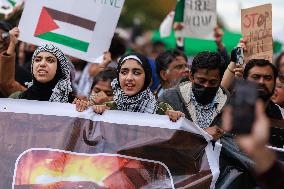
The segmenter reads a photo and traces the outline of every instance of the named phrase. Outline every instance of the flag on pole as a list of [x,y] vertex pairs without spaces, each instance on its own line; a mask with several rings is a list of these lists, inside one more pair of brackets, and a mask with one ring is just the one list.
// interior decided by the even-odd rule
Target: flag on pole
[[177,0],[176,5],[175,11],[174,22],[183,22],[184,20],[184,12],[185,4],[185,0]]
[[1,18],[3,16],[4,18],[4,15],[7,15],[13,11],[14,7],[24,2],[24,0],[0,0],[0,14]]
[[0,0],[1,4],[0,2],[1,6],[10,6],[14,7],[19,4],[23,2],[23,0]]
[[166,37],[170,36],[172,29],[173,23],[175,12],[173,11],[171,11],[162,22],[159,28],[160,33],[161,37]]
[[52,43],[62,49],[66,54],[88,61],[92,62],[104,52],[108,50],[124,1],[125,0],[117,1],[101,1],[85,0],[84,3],[74,0],[27,0],[19,26],[21,32],[20,39],[21,40],[37,45],[41,45],[44,43]]

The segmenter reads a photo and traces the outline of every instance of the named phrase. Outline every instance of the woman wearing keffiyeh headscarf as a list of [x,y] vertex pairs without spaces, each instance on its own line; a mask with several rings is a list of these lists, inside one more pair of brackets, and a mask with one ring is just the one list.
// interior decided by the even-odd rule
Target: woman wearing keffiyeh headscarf
[[29,87],[26,91],[22,92],[17,92],[11,95],[12,98],[17,98],[30,100],[34,100],[56,102],[60,102],[65,103],[72,102],[74,98],[71,94],[72,90],[70,78],[70,63],[62,51],[53,45],[51,44],[45,44],[45,45],[38,47],[35,51],[32,57],[32,61],[31,70],[33,78],[31,83],[28,83]]
[[176,121],[180,117],[185,115],[181,112],[175,111],[166,103],[158,102],[153,94],[150,90],[149,86],[151,81],[151,68],[147,58],[142,55],[138,53],[133,52],[122,56],[118,63],[117,74],[117,78],[113,80],[112,85],[114,93],[114,101],[110,102],[107,102],[103,105],[94,105],[93,110],[97,113],[103,113],[107,109],[120,110],[125,111],[145,113],[156,114],[168,115],[172,121]]

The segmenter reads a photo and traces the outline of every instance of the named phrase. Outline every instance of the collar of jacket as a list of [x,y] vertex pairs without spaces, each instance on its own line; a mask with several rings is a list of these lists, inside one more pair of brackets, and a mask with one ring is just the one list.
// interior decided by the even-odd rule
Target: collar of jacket
[[[195,108],[192,104],[191,100],[192,90],[192,83],[189,81],[185,81],[187,82],[180,83],[177,87],[179,92],[186,107],[194,122],[195,119],[196,121],[196,117]],[[223,108],[227,102],[229,98],[229,93],[225,90],[222,88],[220,86],[216,94],[215,102],[217,105],[216,113],[215,113],[214,117],[221,112]]]

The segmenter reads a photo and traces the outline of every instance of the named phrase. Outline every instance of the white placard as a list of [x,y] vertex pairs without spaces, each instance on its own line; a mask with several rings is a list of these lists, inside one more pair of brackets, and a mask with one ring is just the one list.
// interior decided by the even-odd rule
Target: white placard
[[110,0],[106,1],[96,0],[86,0],[82,1],[74,0],[27,0],[19,25],[20,33],[20,40],[37,45],[41,45],[47,43],[52,43],[60,48],[64,53],[87,61],[92,62],[106,51],[108,50],[125,0]]
[[213,35],[214,28],[216,27],[217,21],[216,4],[216,0],[185,0],[184,19],[184,35],[188,37],[203,38],[211,38]]

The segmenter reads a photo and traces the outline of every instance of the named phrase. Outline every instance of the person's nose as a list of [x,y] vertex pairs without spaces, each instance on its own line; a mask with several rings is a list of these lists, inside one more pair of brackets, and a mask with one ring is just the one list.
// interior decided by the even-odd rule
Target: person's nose
[[183,71],[183,73],[189,73],[190,70],[189,67],[185,67]]
[[40,67],[45,67],[46,66],[46,62],[45,59],[42,59],[40,63],[39,62]]
[[210,87],[210,85],[209,81],[206,82],[202,85],[207,88],[208,87]]
[[258,81],[259,84],[264,84],[264,82],[265,82],[263,77],[260,77],[260,79]]
[[126,77],[127,82],[128,81],[132,81],[133,79],[133,74],[132,73],[128,73]]

